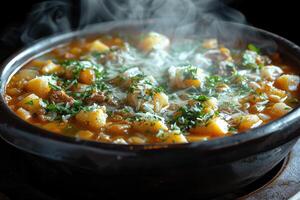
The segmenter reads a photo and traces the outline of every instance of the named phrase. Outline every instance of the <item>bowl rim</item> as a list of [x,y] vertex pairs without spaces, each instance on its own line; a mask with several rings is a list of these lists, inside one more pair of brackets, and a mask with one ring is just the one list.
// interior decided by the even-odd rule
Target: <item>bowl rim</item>
[[[193,148],[202,149],[207,151],[216,150],[232,147],[245,143],[252,142],[258,139],[261,139],[272,134],[285,134],[281,130],[293,125],[295,122],[300,120],[300,106],[295,107],[292,111],[285,115],[264,125],[251,129],[247,131],[232,135],[218,138],[214,138],[206,141],[198,141],[189,143],[177,144],[165,144],[161,143],[155,144],[145,144],[141,145],[125,144],[127,145],[84,140],[73,137],[61,135],[35,126],[19,118],[8,106],[5,101],[4,94],[6,84],[13,74],[21,68],[28,61],[41,55],[52,49],[48,48],[45,50],[31,56],[25,60],[24,59],[33,52],[33,49],[45,48],[47,44],[53,48],[57,48],[59,44],[64,44],[64,41],[69,41],[76,38],[95,34],[99,34],[107,32],[106,28],[99,31],[99,28],[105,27],[109,29],[123,27],[144,25],[146,23],[150,23],[153,21],[151,20],[143,21],[125,20],[119,21],[105,22],[90,26],[86,29],[55,35],[35,41],[32,45],[25,47],[13,54],[5,60],[0,70],[1,82],[0,93],[1,91],[0,104],[0,110],[8,115],[4,122],[0,121],[0,125],[3,124],[7,125],[9,120],[13,121],[13,124],[20,124],[20,127],[26,127],[26,133],[36,137],[42,137],[46,139],[54,140],[75,145],[81,145],[101,149],[107,149],[119,151],[148,151],[160,149],[172,149]],[[252,26],[231,22],[223,22],[225,23],[240,28],[257,32],[283,43],[300,55],[300,47],[288,40],[275,34]],[[14,67],[16,68],[7,77],[5,81],[2,79],[9,69]],[[5,139],[2,135],[2,130],[0,136]],[[17,63],[23,59],[22,63]],[[17,129],[13,131],[19,131]]]

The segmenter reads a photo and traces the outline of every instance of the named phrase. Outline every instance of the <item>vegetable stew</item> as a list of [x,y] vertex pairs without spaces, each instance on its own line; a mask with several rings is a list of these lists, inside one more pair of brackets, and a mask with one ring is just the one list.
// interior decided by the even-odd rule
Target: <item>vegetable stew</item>
[[132,36],[118,34],[102,35],[96,38],[78,39],[34,59],[29,62],[13,75],[6,87],[6,100],[10,108],[21,118],[31,124],[56,133],[88,140],[120,144],[185,143],[238,134],[252,128],[258,127],[284,115],[298,105],[300,78],[292,67],[283,62],[279,54],[266,55],[252,43],[244,48],[229,48],[216,39],[212,38],[204,39],[184,39],[172,40],[166,36],[155,32],[150,32]]

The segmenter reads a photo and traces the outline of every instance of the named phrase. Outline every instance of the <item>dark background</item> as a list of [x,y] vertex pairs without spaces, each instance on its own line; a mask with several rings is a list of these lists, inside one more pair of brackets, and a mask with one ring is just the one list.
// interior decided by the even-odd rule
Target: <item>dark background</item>
[[[253,25],[260,28],[265,29],[280,35],[300,45],[300,29],[298,25],[299,11],[297,1],[289,0],[280,1],[258,0],[219,0],[225,3],[229,6],[239,11],[245,15],[248,24]],[[20,1],[8,0],[6,1],[2,1],[0,11],[0,57],[2,60],[16,50],[24,45],[19,39],[22,32],[22,27],[36,4],[44,1],[41,0],[32,0]],[[76,28],[78,25],[75,18],[78,17],[79,5],[79,0],[69,0],[71,6],[70,7],[68,12],[72,15],[72,22],[71,26]],[[44,35],[50,34],[46,30]]]

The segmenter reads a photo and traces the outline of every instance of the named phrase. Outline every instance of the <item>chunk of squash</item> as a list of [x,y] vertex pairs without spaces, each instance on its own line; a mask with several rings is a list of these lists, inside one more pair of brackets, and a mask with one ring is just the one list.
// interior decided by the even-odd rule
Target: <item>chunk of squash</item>
[[283,90],[290,91],[296,91],[300,82],[300,77],[296,75],[289,75],[285,74],[276,79],[275,84],[275,86]]
[[106,132],[113,135],[123,135],[127,133],[129,128],[130,128],[130,125],[126,124],[120,124],[114,123],[106,127]]
[[167,131],[169,132],[164,132],[163,135],[162,133],[160,138],[163,142],[164,143],[170,144],[181,143],[188,143],[188,141],[184,135],[178,131]]
[[83,110],[78,113],[75,117],[77,121],[89,128],[94,129],[98,129],[106,125],[107,114],[105,112],[105,107],[100,107],[102,108],[98,108],[92,111],[85,111]]
[[18,103],[17,105],[30,112],[31,113],[36,113],[42,109],[41,103],[42,105],[42,99],[38,97],[38,96],[34,94],[31,94],[29,95],[24,98],[19,102]]
[[163,108],[168,106],[169,105],[168,100],[168,96],[163,92],[158,92],[160,93],[155,93],[153,97],[154,111],[156,112],[160,112],[162,109]]
[[29,81],[29,80],[33,79],[39,75],[39,72],[37,70],[31,69],[23,69],[19,71],[14,77],[14,81],[25,80]]
[[94,70],[90,69],[83,69],[82,71],[81,69],[79,76],[79,80],[81,83],[90,85],[91,84],[95,81],[95,75]]
[[48,60],[46,64],[41,68],[41,73],[45,75],[48,74],[60,74],[64,72],[64,71],[63,67],[54,63],[50,60]]
[[128,141],[133,144],[145,144],[146,140],[144,138],[136,136],[133,136],[129,138]]
[[141,50],[147,53],[148,52],[155,49],[165,49],[169,46],[170,42],[169,38],[161,34],[155,32],[151,32],[145,36],[140,42],[139,45],[138,45]]
[[271,111],[271,115],[275,116],[276,117],[280,117],[286,114],[290,111],[292,110],[292,108],[284,103],[282,102],[278,103],[276,103],[272,106]]
[[88,49],[93,52],[94,51],[101,53],[102,53],[106,52],[110,50],[108,46],[103,43],[99,40],[96,40],[91,43],[87,45]]
[[81,130],[79,131],[78,131],[76,135],[78,135],[76,136],[82,139],[91,139],[94,135],[95,134],[88,130]]
[[205,125],[197,126],[196,127],[191,129],[190,132],[194,134],[208,136],[214,136],[216,137],[226,135],[228,132],[228,123],[224,120],[218,117],[217,117],[207,121],[209,122]]
[[49,83],[49,80],[45,77],[36,77],[28,82],[26,86],[27,91],[31,92],[42,98],[47,98],[48,94],[49,93],[51,89],[48,83]]
[[142,133],[149,133],[153,134],[157,133],[161,130],[168,130],[167,126],[161,121],[160,120],[156,120],[144,119],[146,120],[137,121],[133,122],[133,126],[132,126],[135,131]]
[[263,123],[263,122],[257,115],[253,114],[247,114],[249,115],[242,116],[240,120],[239,127],[238,127],[240,131],[245,131],[249,129],[257,127]]
[[30,112],[21,107],[16,111],[16,114],[24,120],[29,120],[27,119],[31,118],[31,116]]
[[63,131],[66,127],[66,123],[56,122],[52,122],[48,123],[44,125],[43,124],[43,128],[49,131],[57,133],[62,133]]

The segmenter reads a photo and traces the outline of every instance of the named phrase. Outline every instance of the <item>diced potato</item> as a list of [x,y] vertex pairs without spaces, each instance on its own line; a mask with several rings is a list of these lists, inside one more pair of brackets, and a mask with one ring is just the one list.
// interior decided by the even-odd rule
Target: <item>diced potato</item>
[[269,99],[271,102],[275,102],[278,103],[276,102],[281,102],[282,100],[280,96],[276,95],[269,95]]
[[276,79],[275,85],[279,88],[283,90],[290,91],[296,91],[298,87],[300,81],[300,77],[296,75],[284,75],[280,76],[280,77]]
[[101,53],[102,53],[106,52],[110,50],[108,46],[103,43],[99,40],[96,40],[94,41],[87,46],[90,52],[91,51],[95,51]]
[[130,125],[126,124],[118,124],[114,123],[106,127],[106,132],[113,135],[123,135],[127,133],[129,128],[130,128]]
[[72,47],[74,48],[70,49],[70,53],[76,55],[82,54],[80,53],[82,52],[81,48],[77,47]]
[[280,102],[282,103],[275,103],[272,107],[271,111],[271,115],[278,117],[280,117],[286,114],[290,111],[292,110],[292,108],[284,103]]
[[264,85],[264,88],[263,89],[265,93],[266,93],[270,100],[272,99],[271,95],[275,95],[279,97],[280,99],[280,101],[285,100],[287,97],[287,92],[283,90],[277,88],[272,85]]
[[169,46],[170,42],[169,38],[161,34],[153,32],[151,32],[139,43],[138,47],[144,51],[144,52],[148,52],[152,50],[157,49],[162,50],[160,49],[165,49]]
[[213,110],[217,110],[218,108],[218,100],[214,97],[212,97],[207,100],[203,102],[204,106],[212,109]]
[[65,123],[55,122],[51,122],[46,124],[42,127],[45,129],[52,132],[58,133],[62,133],[63,129],[67,126],[66,125]]
[[229,49],[224,47],[222,47],[219,49],[221,54],[224,58],[224,60],[228,61],[232,61],[231,53]]
[[82,139],[91,139],[94,135],[95,134],[88,130],[81,130],[77,132],[77,136]]
[[21,91],[19,89],[15,88],[7,88],[6,91],[7,94],[11,96],[16,96],[21,94]]
[[42,103],[41,97],[40,99],[37,95],[33,94],[31,94],[29,95],[24,98],[19,102],[18,101],[18,106],[21,107],[26,110],[30,112],[31,113],[36,113],[42,109],[41,103]]
[[133,144],[145,144],[146,140],[143,138],[137,136],[133,136],[129,138],[128,141]]
[[166,138],[162,138],[164,143],[172,144],[177,143],[188,143],[188,142],[185,136],[179,132],[175,132],[177,131],[173,132],[168,132],[165,137]]
[[262,124],[263,121],[256,115],[252,114],[248,114],[248,115],[241,116],[239,120],[240,120],[239,123],[239,127],[238,127],[240,131],[245,131],[249,129],[257,127]]
[[149,133],[153,134],[157,133],[161,130],[168,130],[167,126],[161,121],[153,119],[154,120],[148,119],[150,120],[146,119],[145,120],[137,121],[133,122],[133,129],[141,133]]
[[189,131],[194,134],[208,136],[222,136],[228,133],[228,123],[224,120],[218,117],[211,119],[206,125],[202,126],[198,126],[194,128],[193,128]]
[[27,119],[31,118],[31,116],[30,112],[26,110],[21,107],[22,108],[19,108],[16,112],[16,114],[20,117],[25,120],[29,120]]
[[161,93],[155,93],[153,99],[154,107],[154,111],[156,112],[160,112],[162,108],[166,107],[169,105],[168,101],[168,96],[163,92],[159,92]]
[[78,113],[75,117],[77,121],[86,126],[92,129],[98,129],[106,125],[107,114],[104,112],[106,111],[105,107],[101,107],[92,111],[85,111],[83,110]]
[[186,79],[188,80],[183,80],[183,83],[184,87],[200,87],[201,85],[201,81],[200,80]]
[[43,67],[47,62],[48,61],[44,60],[35,59],[33,60],[29,63],[31,65],[29,66],[39,67]]
[[247,98],[250,103],[254,104],[268,100],[267,99],[267,94],[263,93],[259,94],[250,94]]
[[30,80],[38,76],[39,74],[40,73],[36,70],[30,69],[24,69],[20,70],[14,77],[15,82],[16,81],[23,80]]
[[48,74],[59,74],[63,73],[64,70],[63,67],[54,63],[50,60],[48,60],[46,64],[47,65],[44,65],[41,69],[41,73],[45,75]]
[[192,135],[188,135],[187,137],[189,142],[205,141],[206,141],[211,137],[207,136],[204,136]]
[[267,66],[264,66],[261,70],[261,75],[263,79],[266,79],[270,81],[273,81],[283,73],[282,69],[279,67],[271,65]]
[[200,87],[202,84],[202,80],[204,79],[205,75],[201,69],[193,66],[180,67],[176,67],[172,66],[174,67],[170,67],[168,71],[169,75],[169,78],[171,87],[181,89],[191,87]]
[[95,81],[95,74],[93,70],[91,69],[84,69],[80,72],[79,77],[79,81],[82,83],[90,85],[91,84]]
[[217,39],[213,38],[214,39],[207,39],[203,41],[202,46],[205,48],[210,49],[214,49],[218,47],[218,43]]
[[116,144],[129,144],[122,138],[118,138],[114,140],[113,143]]
[[51,87],[50,89],[48,82],[50,81],[47,78],[43,77],[38,77],[29,81],[26,86],[27,91],[32,92],[38,96],[42,98],[47,98],[49,91],[50,93]]

